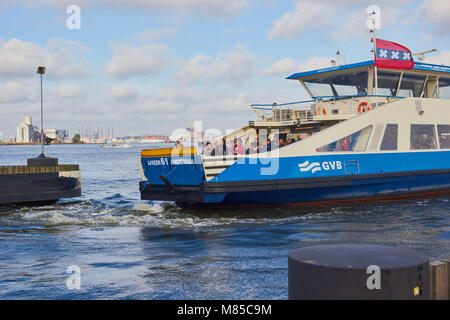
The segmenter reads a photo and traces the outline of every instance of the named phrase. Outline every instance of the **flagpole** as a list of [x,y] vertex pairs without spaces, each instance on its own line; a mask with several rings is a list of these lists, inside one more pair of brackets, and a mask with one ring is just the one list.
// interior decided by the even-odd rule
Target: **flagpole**
[[375,69],[374,67],[375,79],[375,89],[376,103],[375,105],[377,109],[378,105],[378,69],[376,63],[377,47],[376,42],[377,38],[376,36],[376,32],[375,19],[374,22],[373,29],[374,37],[374,41],[373,39],[374,45],[374,63]]

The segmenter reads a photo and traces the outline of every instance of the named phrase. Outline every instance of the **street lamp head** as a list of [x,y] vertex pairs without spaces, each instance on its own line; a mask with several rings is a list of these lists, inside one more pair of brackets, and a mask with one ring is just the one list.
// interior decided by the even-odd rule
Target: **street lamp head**
[[39,66],[37,70],[37,73],[40,74],[45,74],[45,70],[46,68],[42,66]]

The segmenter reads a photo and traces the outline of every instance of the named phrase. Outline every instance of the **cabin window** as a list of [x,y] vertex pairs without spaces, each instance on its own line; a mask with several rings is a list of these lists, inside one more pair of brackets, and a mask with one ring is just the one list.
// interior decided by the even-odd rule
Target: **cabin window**
[[316,150],[318,152],[347,152],[351,151],[356,152],[360,152],[365,151],[367,146],[372,129],[372,126],[369,126],[361,130],[334,142],[327,145],[321,147]]
[[440,87],[436,86],[432,95],[433,100],[434,99],[438,99],[439,97],[439,88]]
[[360,71],[358,72],[329,76],[324,76],[304,81],[304,83],[314,97],[335,97],[344,96],[367,95],[368,77],[368,71]]
[[305,84],[314,97],[333,96],[332,86],[331,88],[330,84],[322,83],[306,82],[305,80]]
[[[379,71],[378,72],[378,95],[389,96],[396,96],[397,90],[399,84],[400,78],[401,73],[397,72]],[[374,83],[374,89],[375,87],[375,81]],[[373,92],[375,93],[375,89]]]
[[411,127],[410,144],[412,150],[429,149],[437,149],[437,145],[435,133],[435,125],[426,125],[412,124]]
[[438,81],[439,83],[439,91],[438,93],[440,98],[443,99],[450,99],[450,78],[440,77]]
[[387,124],[385,132],[380,149],[381,150],[387,150],[385,151],[393,150],[397,150],[398,142],[398,125],[396,124]]
[[437,126],[439,139],[440,147],[442,149],[450,149],[450,125],[439,125]]
[[360,89],[360,91],[357,90],[359,89],[355,86],[347,85],[339,85],[335,84],[337,85],[333,85],[336,91],[339,96],[348,96],[363,95],[367,95],[367,90],[365,89]]
[[405,74],[404,73],[401,83],[400,88],[401,94],[398,94],[405,97],[420,97],[423,91],[425,83],[426,78],[427,77],[423,75]]
[[[411,97],[421,97],[425,84],[426,76],[422,75],[408,74],[404,73],[402,77],[400,72],[384,71],[378,71],[378,95],[388,96]],[[375,87],[375,81],[374,83],[374,89]]]

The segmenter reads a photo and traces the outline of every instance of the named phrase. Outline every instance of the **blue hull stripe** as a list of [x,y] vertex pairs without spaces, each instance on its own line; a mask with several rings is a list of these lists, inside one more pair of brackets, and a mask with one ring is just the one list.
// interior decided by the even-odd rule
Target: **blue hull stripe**
[[294,157],[290,157],[275,159],[262,159],[256,163],[249,163],[249,159],[242,160],[242,163],[237,162],[217,176],[211,181],[234,181],[257,180],[285,179],[296,178],[307,178],[372,174],[416,171],[446,169],[450,169],[450,151],[440,151],[436,152],[383,153],[367,154],[343,154]]
[[[386,197],[397,195],[429,192],[445,190],[450,190],[450,173],[440,173],[423,175],[392,177],[388,178],[384,177],[368,179],[364,179],[352,181],[348,184],[344,182],[339,185],[312,186],[308,187],[291,189],[278,189],[241,192],[229,192],[223,193],[222,203],[290,203],[313,202],[332,201],[369,198]],[[217,195],[204,194],[204,202],[217,202]]]
[[[447,190],[450,189],[450,151],[431,152],[388,153],[366,154],[339,154],[271,159],[262,163],[258,160],[248,158],[237,162],[209,181],[205,181],[201,159],[192,157],[177,163],[168,163],[165,159],[163,165],[157,165],[155,159],[142,158],[142,164],[148,181],[143,182],[141,186],[141,199],[162,200],[171,200],[180,202],[213,203],[288,203],[329,201],[381,197],[396,195]],[[165,176],[170,183],[170,192],[166,191],[160,176]]]

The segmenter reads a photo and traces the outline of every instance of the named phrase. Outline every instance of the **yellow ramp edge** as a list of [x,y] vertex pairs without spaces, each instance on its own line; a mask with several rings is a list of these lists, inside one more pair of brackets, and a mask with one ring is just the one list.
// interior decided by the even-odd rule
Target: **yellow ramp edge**
[[141,156],[144,157],[161,157],[180,156],[184,156],[197,155],[197,151],[196,147],[185,147],[183,148],[169,148],[151,149],[147,149],[141,150]]

